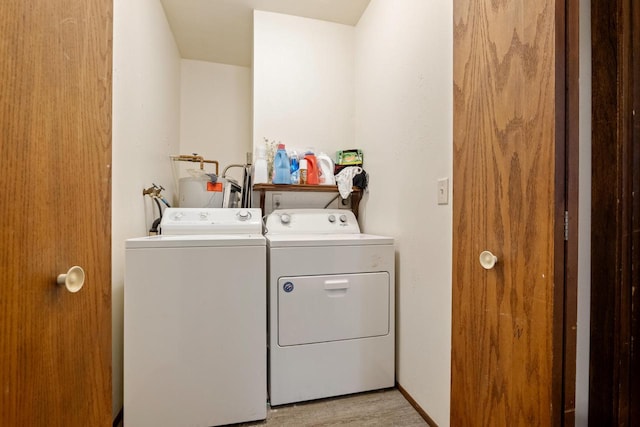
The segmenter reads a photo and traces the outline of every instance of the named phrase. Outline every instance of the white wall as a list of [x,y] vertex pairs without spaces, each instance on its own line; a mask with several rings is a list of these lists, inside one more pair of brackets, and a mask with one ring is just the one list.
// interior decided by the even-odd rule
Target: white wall
[[[125,238],[145,236],[157,211],[147,196],[143,199],[142,190],[154,182],[170,189],[172,181],[170,164],[168,156],[178,151],[179,130],[180,82],[180,57],[161,5],[158,0],[114,0],[113,92],[113,162],[112,185],[112,294],[113,390],[113,410],[115,415],[122,407],[122,373],[124,242]],[[169,190],[165,195],[171,200],[171,194]]]
[[303,149],[311,147],[318,151],[323,150],[332,156],[337,149],[352,148],[354,143],[354,27],[322,21],[268,12],[254,11],[253,101],[254,113],[253,132],[254,145],[263,143],[263,137],[282,141],[288,149],[293,147]]
[[579,5],[580,11],[580,72],[579,77],[580,83],[579,132],[580,136],[579,159],[579,231],[578,301],[576,381],[576,426],[584,427],[588,425],[590,328],[590,273],[591,265],[590,261],[591,213],[591,95],[591,13],[589,0],[581,0]]
[[397,380],[439,426],[449,425],[450,392],[452,221],[451,205],[437,205],[436,180],[452,175],[452,69],[453,53],[452,2],[448,0],[429,1],[419,0],[372,0],[356,28],[356,146],[364,148],[365,168],[370,174],[370,191],[361,205],[364,232],[390,235],[396,237],[397,259]]
[[[180,154],[198,153],[207,159],[217,160],[220,164],[220,174],[228,164],[245,164],[247,152],[252,152],[252,117],[251,68],[183,59],[181,71],[181,99]],[[238,168],[229,169],[229,175],[242,183],[242,170]]]

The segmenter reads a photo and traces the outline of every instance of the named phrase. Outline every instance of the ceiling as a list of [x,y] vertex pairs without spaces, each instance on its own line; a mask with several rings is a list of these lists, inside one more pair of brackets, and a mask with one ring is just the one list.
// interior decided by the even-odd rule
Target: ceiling
[[355,26],[371,0],[161,0],[182,58],[244,66],[251,66],[253,30],[253,9],[287,14]]

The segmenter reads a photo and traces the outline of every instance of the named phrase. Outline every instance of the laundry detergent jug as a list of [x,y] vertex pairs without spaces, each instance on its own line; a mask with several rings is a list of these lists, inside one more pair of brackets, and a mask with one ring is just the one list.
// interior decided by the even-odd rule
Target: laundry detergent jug
[[291,184],[291,179],[290,164],[288,155],[286,152],[284,144],[279,144],[274,160],[274,171],[273,184]]
[[312,185],[319,185],[319,180],[318,167],[317,160],[315,156],[312,152],[308,152],[305,154],[305,158],[307,161],[307,184]]
[[320,153],[317,157],[317,161],[319,176],[319,184],[324,185],[335,185],[336,183],[334,172],[334,164],[332,160],[328,155],[324,153]]

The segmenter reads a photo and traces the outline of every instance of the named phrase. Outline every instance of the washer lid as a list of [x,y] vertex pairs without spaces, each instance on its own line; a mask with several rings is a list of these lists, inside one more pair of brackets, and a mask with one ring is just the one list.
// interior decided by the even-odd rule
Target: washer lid
[[390,245],[394,243],[393,237],[364,234],[272,234],[266,234],[268,246],[272,248],[283,247],[297,247],[342,246],[382,245]]
[[188,247],[219,247],[242,246],[265,246],[265,240],[263,236],[258,234],[220,234],[216,235],[162,235],[128,239],[125,243],[126,249],[151,248],[165,248]]

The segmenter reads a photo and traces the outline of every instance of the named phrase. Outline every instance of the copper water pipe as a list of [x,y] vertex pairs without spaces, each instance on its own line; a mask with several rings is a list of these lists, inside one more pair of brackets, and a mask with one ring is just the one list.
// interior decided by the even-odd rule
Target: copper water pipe
[[195,155],[180,155],[176,157],[172,157],[176,160],[180,161],[199,162],[200,164],[200,169],[203,170],[204,168],[204,163],[211,163],[215,165],[215,172],[218,176],[219,169],[219,165],[218,161],[214,160],[206,160],[201,156],[193,154]]
[[222,178],[226,178],[226,174],[228,170],[229,169],[235,167],[243,168],[243,169],[248,165],[240,164],[230,164],[223,169]]

